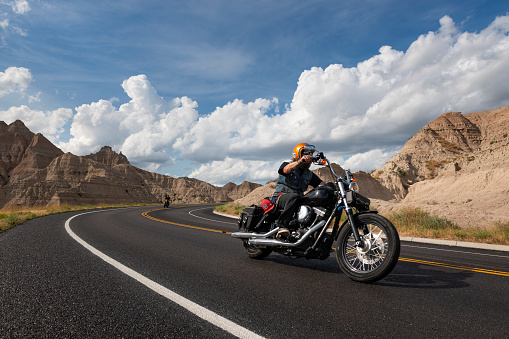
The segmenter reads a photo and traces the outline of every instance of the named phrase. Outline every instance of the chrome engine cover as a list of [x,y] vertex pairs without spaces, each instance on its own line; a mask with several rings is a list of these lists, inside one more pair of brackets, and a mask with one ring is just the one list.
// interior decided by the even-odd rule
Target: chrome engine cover
[[316,214],[314,211],[314,209],[306,205],[303,205],[299,207],[298,213],[297,220],[301,225],[305,227],[310,226],[315,219],[316,218]]

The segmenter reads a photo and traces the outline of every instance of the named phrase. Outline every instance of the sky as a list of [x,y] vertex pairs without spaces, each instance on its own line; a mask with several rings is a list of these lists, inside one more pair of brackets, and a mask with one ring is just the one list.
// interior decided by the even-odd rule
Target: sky
[[352,170],[370,171],[379,168],[402,148],[405,142],[429,122],[448,111],[468,113],[509,106],[509,5],[506,1],[436,0],[421,1],[373,0],[344,1],[340,0],[218,0],[158,1],[148,0],[98,1],[0,0],[0,120],[9,124],[19,118],[33,133],[41,133],[65,152],[81,155],[93,154],[106,145],[127,156],[132,165],[151,171],[176,177],[192,177],[217,185],[247,181],[263,183],[276,178],[279,164],[290,159],[295,144],[306,142],[312,144],[332,161]]

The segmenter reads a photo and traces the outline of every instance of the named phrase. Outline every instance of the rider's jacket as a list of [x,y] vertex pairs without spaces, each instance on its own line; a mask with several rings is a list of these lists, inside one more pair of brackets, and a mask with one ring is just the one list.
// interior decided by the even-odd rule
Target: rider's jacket
[[[298,193],[302,195],[305,192],[313,177],[313,172],[308,169],[303,171],[297,170],[289,174],[283,175],[280,173],[276,183],[276,188],[273,196],[277,196],[281,193]],[[284,163],[281,166],[282,169],[288,163]]]

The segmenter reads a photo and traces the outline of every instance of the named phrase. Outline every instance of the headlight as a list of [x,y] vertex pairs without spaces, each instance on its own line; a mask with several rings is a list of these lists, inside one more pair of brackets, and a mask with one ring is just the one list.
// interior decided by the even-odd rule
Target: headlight
[[359,188],[357,182],[353,181],[349,184],[349,190],[352,191],[359,192]]

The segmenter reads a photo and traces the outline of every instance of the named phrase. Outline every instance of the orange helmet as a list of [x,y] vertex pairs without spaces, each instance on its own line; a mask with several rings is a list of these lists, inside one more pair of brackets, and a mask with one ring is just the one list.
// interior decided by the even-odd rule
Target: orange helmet
[[296,146],[295,147],[293,151],[293,158],[298,160],[299,159],[305,154],[312,154],[315,150],[315,146],[307,144],[308,143],[301,143]]

